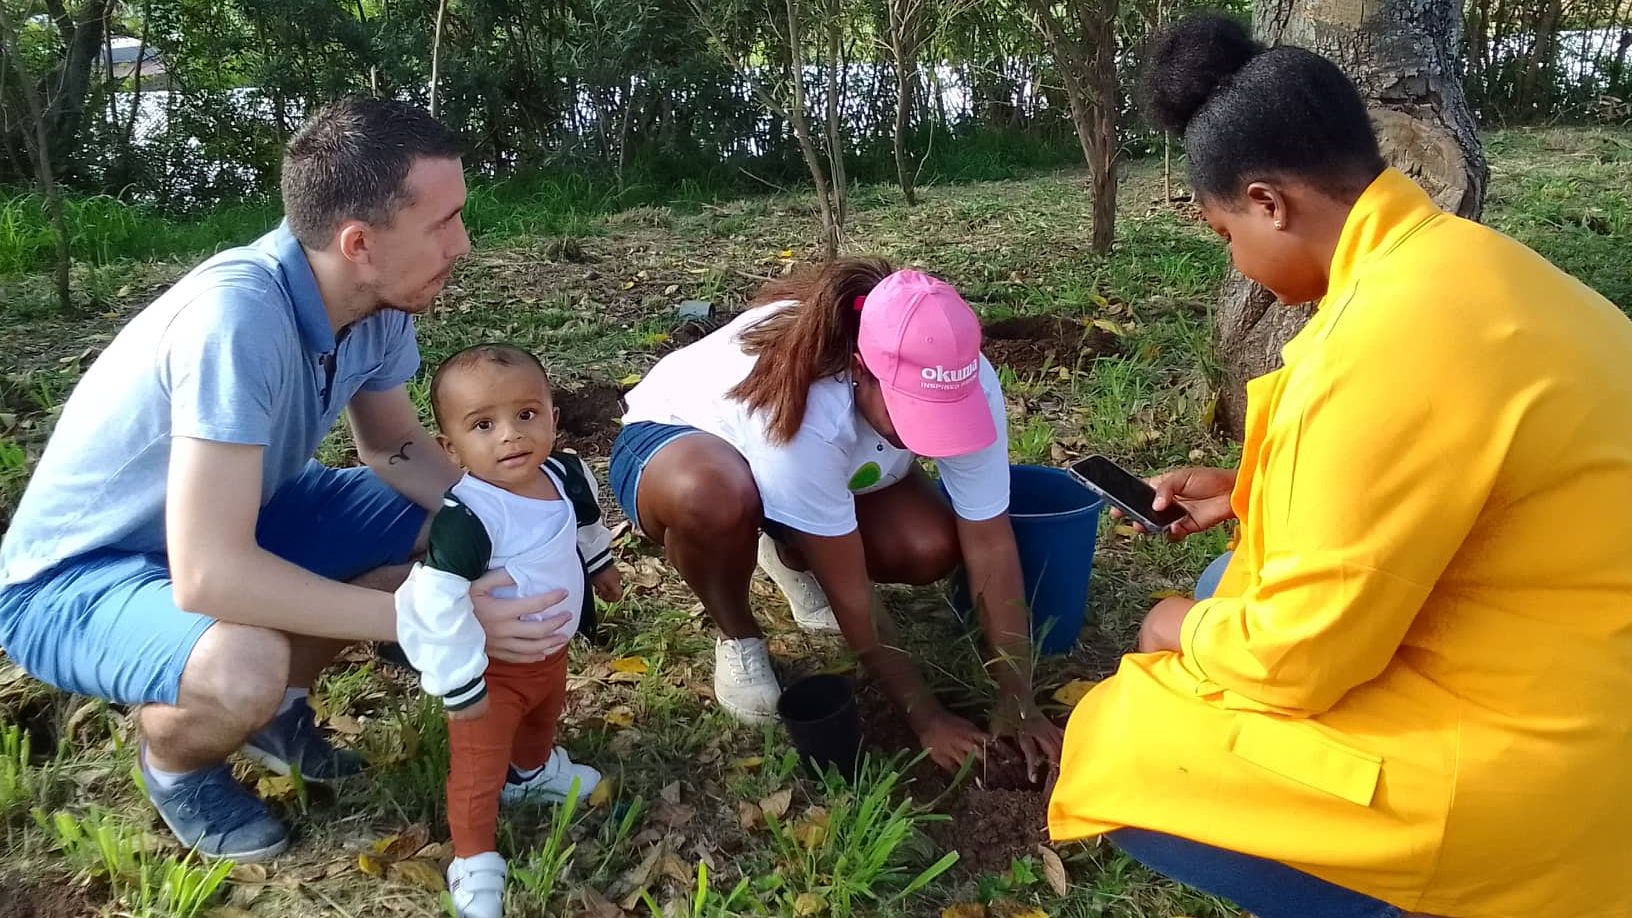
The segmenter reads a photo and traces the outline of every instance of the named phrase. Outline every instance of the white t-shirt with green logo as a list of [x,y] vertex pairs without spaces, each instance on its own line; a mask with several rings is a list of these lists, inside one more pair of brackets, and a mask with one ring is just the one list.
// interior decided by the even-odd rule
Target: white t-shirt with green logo
[[[884,488],[905,478],[917,457],[884,441],[858,412],[848,374],[822,379],[811,387],[801,428],[787,444],[772,444],[767,434],[765,416],[749,412],[744,404],[726,396],[751,370],[757,358],[741,351],[739,333],[789,304],[775,303],[747,311],[709,336],[662,359],[628,395],[624,424],[644,421],[692,426],[731,443],[746,458],[759,488],[765,517],[817,537],[846,535],[857,528],[853,496]],[[995,368],[983,357],[979,361],[980,380],[999,435],[991,446],[970,455],[933,460],[957,516],[972,521],[987,520],[1008,510],[1009,472],[1006,411]]]

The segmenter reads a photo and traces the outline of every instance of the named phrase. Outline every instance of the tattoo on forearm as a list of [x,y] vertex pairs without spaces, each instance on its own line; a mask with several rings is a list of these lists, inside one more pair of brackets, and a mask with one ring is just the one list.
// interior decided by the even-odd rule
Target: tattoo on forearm
[[399,451],[388,458],[388,465],[395,465],[400,461],[405,462],[411,460],[407,453],[412,441],[405,441]]

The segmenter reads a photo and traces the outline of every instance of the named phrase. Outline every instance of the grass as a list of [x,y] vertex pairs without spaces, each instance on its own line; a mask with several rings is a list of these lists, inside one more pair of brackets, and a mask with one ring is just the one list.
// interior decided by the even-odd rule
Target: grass
[[[764,193],[764,167],[753,165],[661,161],[634,164],[622,182],[599,166],[552,168],[499,179],[473,179],[465,219],[472,235],[491,240],[549,236],[569,238],[596,233],[601,218],[624,209],[668,205],[691,211],[746,193]],[[282,212],[274,197],[221,202],[198,213],[174,215],[112,195],[67,195],[65,202],[71,256],[78,265],[92,268],[166,257],[194,257],[251,240],[276,225]],[[1007,178],[1029,171],[1072,162],[1078,154],[1071,137],[985,130],[955,139],[919,137],[912,146],[928,150],[919,175],[925,186]],[[56,241],[42,196],[30,192],[0,187],[0,277],[46,270],[54,262]],[[894,173],[893,155],[885,145],[852,157],[849,175],[860,181],[887,181]],[[778,162],[771,186],[803,182],[802,167]],[[877,201],[889,191],[865,186],[857,197]],[[83,283],[78,286],[93,308],[102,302]]]
[[[564,743],[608,774],[607,790],[580,808],[525,808],[506,815],[501,845],[513,868],[512,915],[923,915],[1068,916],[1075,918],[1226,918],[1232,909],[1154,876],[1102,844],[1054,845],[1070,885],[1056,892],[1042,851],[1029,847],[993,870],[975,871],[934,839],[951,800],[919,793],[904,762],[875,762],[854,785],[814,779],[796,770],[780,731],[739,727],[707,699],[713,636],[694,599],[651,546],[628,539],[618,547],[630,596],[603,611],[606,647],[574,642]],[[1052,464],[1103,451],[1135,469],[1237,461],[1238,449],[1211,430],[1217,366],[1210,349],[1211,306],[1227,254],[1194,218],[1160,199],[1159,164],[1133,163],[1123,186],[1118,251],[1108,259],[1091,253],[1084,181],[1075,171],[926,188],[921,206],[905,209],[886,185],[859,189],[849,247],[924,266],[953,281],[988,318],[1056,314],[1104,323],[1120,335],[1118,354],[1089,361],[1059,353],[1040,367],[999,367],[1011,408],[1011,447],[1017,460]],[[677,323],[672,306],[691,297],[740,308],[758,284],[814,257],[814,204],[807,195],[765,195],[733,200],[645,201],[621,211],[592,184],[546,188],[519,182],[476,197],[477,248],[419,331],[427,368],[471,340],[509,338],[544,354],[561,389],[634,379],[651,367]],[[445,915],[438,885],[445,844],[446,729],[438,708],[409,681],[354,654],[316,687],[313,706],[373,765],[368,779],[328,791],[240,770],[301,833],[290,853],[263,870],[235,870],[208,892],[234,915]],[[170,844],[131,780],[130,715],[49,692],[0,661],[0,814],[10,814],[0,848],[0,902],[12,869],[36,883],[78,890],[107,913],[180,914],[207,889],[209,875]],[[1621,303],[1632,304],[1632,285],[1614,248],[1632,224],[1632,134],[1592,129],[1508,132],[1489,138],[1494,178],[1486,217]],[[0,282],[0,518],[7,517],[72,384],[121,324],[189,266],[189,258],[77,268],[78,294],[99,309],[68,317],[32,305],[49,283],[35,274]],[[1045,709],[1064,714],[1052,691],[1073,680],[1102,678],[1132,641],[1140,615],[1161,592],[1184,590],[1223,547],[1223,532],[1174,545],[1130,536],[1107,519],[1094,558],[1092,625],[1073,654],[1039,660],[1038,685]],[[948,698],[977,704],[990,690],[971,637],[936,589],[884,591],[929,679]],[[799,634],[780,599],[761,583],[752,598],[785,675],[855,665],[838,643]],[[85,840],[65,845],[64,832],[26,817],[36,810],[74,814]],[[162,899],[166,871],[186,869],[171,885],[194,896]],[[100,851],[104,829],[119,840],[111,868]],[[323,450],[332,462],[351,455],[338,435]],[[590,448],[591,462],[605,475],[605,453]],[[409,388],[423,407],[424,375]],[[127,868],[141,850],[148,872]]]
[[59,852],[81,880],[105,883],[111,899],[133,918],[198,918],[215,902],[234,866],[230,861],[218,861],[205,866],[190,854],[180,857],[151,854],[152,845],[141,830],[111,815],[92,811],[81,818],[62,810],[49,817],[36,810],[39,828],[53,835]]

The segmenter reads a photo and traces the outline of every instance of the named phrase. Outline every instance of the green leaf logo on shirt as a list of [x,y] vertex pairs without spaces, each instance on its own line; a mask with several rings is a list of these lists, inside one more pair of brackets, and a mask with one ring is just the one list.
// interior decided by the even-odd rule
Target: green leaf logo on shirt
[[848,488],[852,491],[860,491],[875,485],[882,479],[882,470],[878,463],[869,461],[859,468],[848,482]]

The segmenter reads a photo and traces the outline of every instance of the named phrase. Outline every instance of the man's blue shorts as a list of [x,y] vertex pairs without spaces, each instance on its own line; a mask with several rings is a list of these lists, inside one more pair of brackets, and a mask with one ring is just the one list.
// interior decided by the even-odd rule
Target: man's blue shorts
[[[0,587],[0,648],[36,678],[65,690],[127,704],[176,702],[182,673],[196,643],[215,620],[176,608],[167,560],[163,555],[105,551],[72,559],[26,583]],[[265,549],[316,574],[335,580],[349,580],[377,568],[409,561],[427,512],[396,492],[366,468],[329,469],[314,461],[298,476],[280,488],[260,512],[256,540]]]

